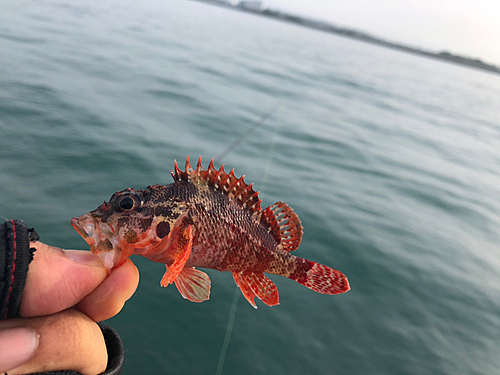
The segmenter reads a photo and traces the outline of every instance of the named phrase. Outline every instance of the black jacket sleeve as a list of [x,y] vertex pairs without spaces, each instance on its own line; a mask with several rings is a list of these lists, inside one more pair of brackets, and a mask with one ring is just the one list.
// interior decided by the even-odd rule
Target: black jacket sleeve
[[[35,231],[27,228],[23,221],[17,220],[9,220],[0,225],[0,319],[9,319],[19,317],[19,310],[24,288],[29,265],[33,258],[34,248],[29,249],[30,239],[35,240],[39,238]],[[99,322],[98,324],[102,331],[105,341],[108,353],[108,364],[106,370],[102,375],[115,375],[120,374],[124,363],[124,348],[121,340],[117,332],[112,328]],[[82,375],[78,372],[72,371],[61,371],[38,373],[36,375]]]
[[19,310],[29,264],[33,258],[33,252],[29,247],[29,235],[28,230],[22,221],[14,220],[9,220],[0,226],[0,319],[5,319],[18,317]]

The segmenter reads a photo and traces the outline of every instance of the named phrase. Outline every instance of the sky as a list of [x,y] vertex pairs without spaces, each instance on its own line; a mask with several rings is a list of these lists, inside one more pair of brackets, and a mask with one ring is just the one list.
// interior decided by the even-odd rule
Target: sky
[[284,11],[330,22],[335,25],[359,30],[386,40],[436,52],[445,51],[467,57],[479,58],[484,62],[500,66],[500,0],[341,0],[266,0],[267,8]]

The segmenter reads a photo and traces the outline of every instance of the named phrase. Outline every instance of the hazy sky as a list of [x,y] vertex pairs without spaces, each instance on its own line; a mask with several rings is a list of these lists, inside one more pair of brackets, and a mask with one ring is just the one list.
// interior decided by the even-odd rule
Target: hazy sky
[[336,25],[352,28],[392,41],[434,51],[448,50],[450,52],[470,57],[476,57],[493,64],[500,66],[500,0],[342,0],[266,0],[268,8],[284,10],[328,21]]

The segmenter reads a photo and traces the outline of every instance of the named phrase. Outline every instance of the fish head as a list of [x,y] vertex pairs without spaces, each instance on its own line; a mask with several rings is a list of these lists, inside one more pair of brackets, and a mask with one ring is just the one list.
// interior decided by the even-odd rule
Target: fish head
[[109,271],[122,265],[135,249],[148,247],[153,243],[157,243],[159,239],[153,224],[154,212],[147,204],[148,198],[143,190],[135,190],[130,188],[113,194],[109,201],[105,202],[96,209],[86,214],[71,220],[71,224],[89,245],[92,252],[98,255],[109,272]]

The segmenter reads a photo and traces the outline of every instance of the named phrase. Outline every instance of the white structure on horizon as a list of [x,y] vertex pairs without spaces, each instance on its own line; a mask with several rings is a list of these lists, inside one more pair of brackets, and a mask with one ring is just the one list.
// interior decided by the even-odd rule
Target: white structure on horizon
[[238,3],[238,7],[239,6],[243,8],[258,11],[262,11],[266,9],[266,5],[263,1],[255,0],[243,0]]

